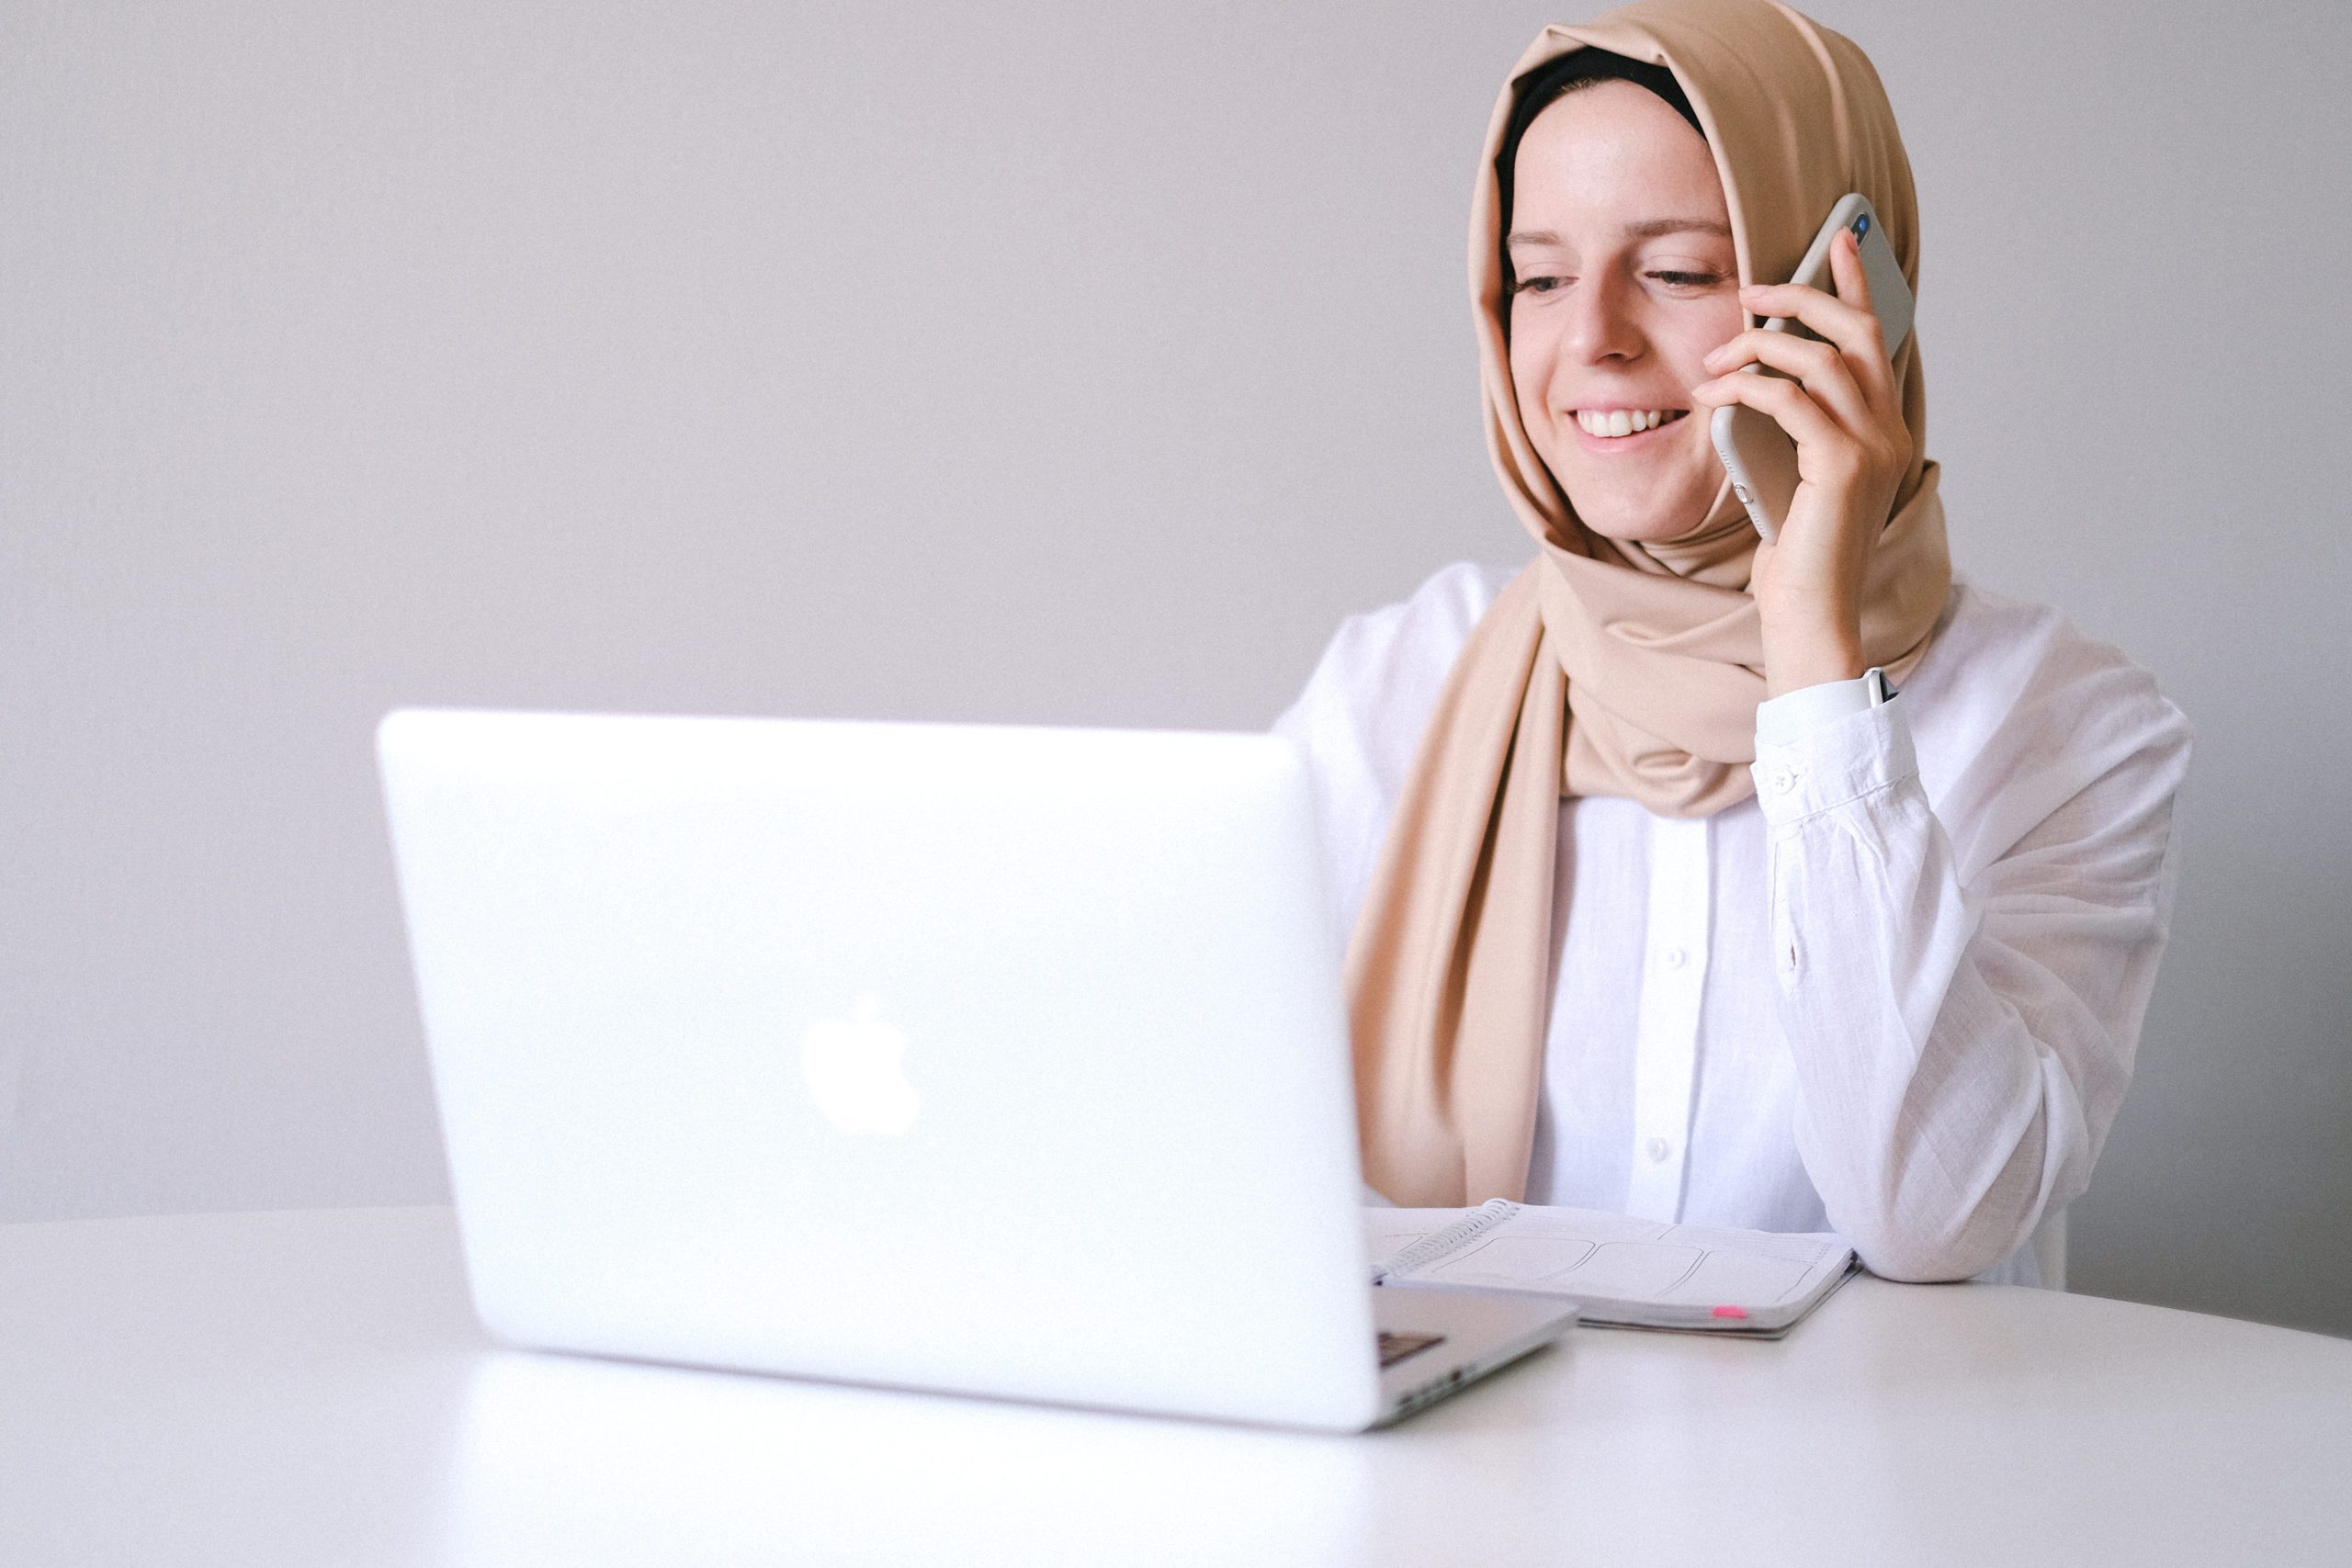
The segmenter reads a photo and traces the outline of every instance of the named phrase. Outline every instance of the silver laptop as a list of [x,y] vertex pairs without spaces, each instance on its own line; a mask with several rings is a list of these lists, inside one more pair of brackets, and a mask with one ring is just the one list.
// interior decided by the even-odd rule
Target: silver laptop
[[394,846],[471,1289],[487,1328],[514,1344],[852,1382],[1315,1427],[1361,1429],[1397,1416],[1550,1340],[1574,1319],[1557,1301],[1370,1287],[1339,948],[1324,892],[1305,760],[1285,739],[1244,736],[763,720],[400,711],[378,733]]

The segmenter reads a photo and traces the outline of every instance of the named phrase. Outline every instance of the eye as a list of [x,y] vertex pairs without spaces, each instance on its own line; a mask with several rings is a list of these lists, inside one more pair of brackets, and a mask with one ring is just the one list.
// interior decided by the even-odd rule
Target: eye
[[1711,273],[1665,270],[1650,272],[1648,276],[1675,288],[1699,288],[1711,287],[1723,281],[1723,275]]
[[1552,292],[1566,286],[1570,280],[1566,278],[1555,276],[1539,276],[1519,279],[1514,285],[1512,291],[1514,295],[1528,292],[1542,294]]

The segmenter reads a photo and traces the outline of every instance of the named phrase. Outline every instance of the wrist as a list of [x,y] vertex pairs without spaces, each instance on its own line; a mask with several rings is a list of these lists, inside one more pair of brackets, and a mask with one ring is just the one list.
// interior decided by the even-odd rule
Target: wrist
[[1768,626],[1763,640],[1768,699],[1813,685],[1860,679],[1869,667],[1860,649],[1859,634],[1846,635],[1815,629],[1805,634],[1775,637]]

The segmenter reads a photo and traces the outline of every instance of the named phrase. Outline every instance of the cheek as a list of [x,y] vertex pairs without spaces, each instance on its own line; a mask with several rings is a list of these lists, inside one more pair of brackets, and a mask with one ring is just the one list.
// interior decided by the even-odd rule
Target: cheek
[[1520,330],[1521,324],[1514,321],[1508,362],[1515,395],[1523,423],[1533,433],[1543,419],[1553,356],[1540,332]]
[[1721,309],[1708,310],[1701,319],[1686,323],[1667,350],[1667,358],[1681,386],[1687,389],[1711,378],[1703,363],[1706,355],[1740,333],[1746,324],[1736,302],[1726,302]]

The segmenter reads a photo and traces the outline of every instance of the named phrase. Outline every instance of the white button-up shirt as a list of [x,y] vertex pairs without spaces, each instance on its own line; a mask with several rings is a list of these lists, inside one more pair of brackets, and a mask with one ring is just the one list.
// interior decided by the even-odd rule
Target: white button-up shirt
[[[2173,804],[2188,760],[2188,726],[2144,671],[2076,632],[2054,611],[1955,585],[1928,655],[1894,701],[1873,706],[1857,682],[1788,694],[1759,708],[1755,797],[1701,820],[1661,818],[1624,797],[1564,798],[1558,843],[1555,987],[1527,1198],[1668,1220],[1790,1231],[1839,1230],[1873,1269],[1898,1277],[2039,1280],[2029,1239],[2083,1190],[2125,1089],[2166,931],[2174,879]],[[1279,728],[1306,745],[1317,783],[1336,921],[1350,931],[1430,711],[1469,631],[1511,574],[1465,564],[1442,570],[1406,603],[1347,621]]]

